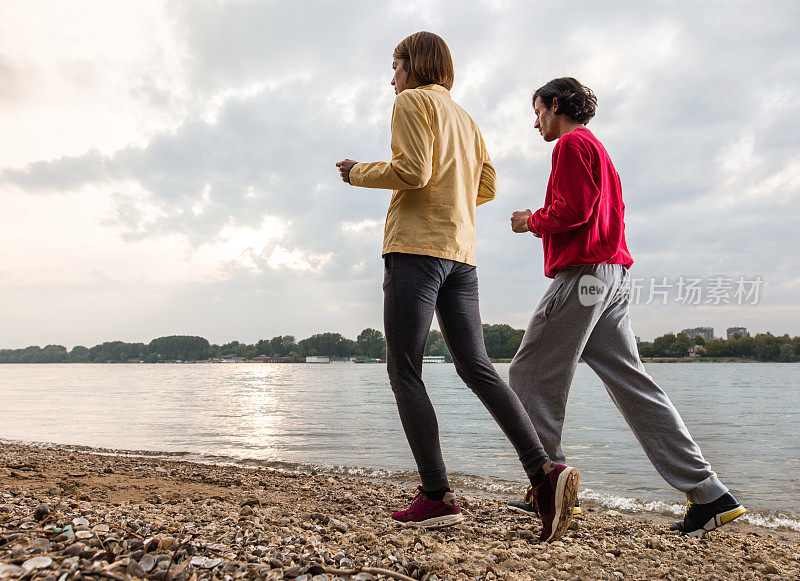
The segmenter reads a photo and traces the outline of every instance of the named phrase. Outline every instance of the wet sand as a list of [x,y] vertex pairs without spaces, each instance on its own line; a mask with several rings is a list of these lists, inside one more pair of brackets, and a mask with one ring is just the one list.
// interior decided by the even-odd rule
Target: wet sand
[[506,510],[506,498],[458,494],[467,520],[458,526],[432,531],[399,528],[388,517],[391,511],[406,507],[414,490],[390,482],[323,474],[175,461],[152,456],[106,455],[64,446],[32,446],[12,443],[0,445],[0,577],[63,581],[78,579],[289,579],[321,581],[337,579],[455,579],[784,579],[800,577],[800,533],[760,528],[737,522],[696,540],[667,530],[674,517],[648,513],[624,514],[587,503],[562,540],[547,544],[538,542],[539,521]]

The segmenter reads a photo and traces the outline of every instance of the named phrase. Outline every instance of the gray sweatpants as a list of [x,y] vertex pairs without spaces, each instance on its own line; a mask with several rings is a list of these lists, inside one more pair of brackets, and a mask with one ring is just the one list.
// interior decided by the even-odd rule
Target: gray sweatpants
[[620,265],[596,264],[565,269],[559,272],[536,309],[509,369],[509,385],[517,393],[530,416],[548,456],[554,461],[562,463],[566,460],[560,443],[568,393],[578,362],[581,358],[596,372],[657,471],[670,485],[686,494],[689,501],[699,503],[712,502],[727,491],[709,465],[668,397],[646,372],[640,359],[629,317],[630,279],[627,269]]

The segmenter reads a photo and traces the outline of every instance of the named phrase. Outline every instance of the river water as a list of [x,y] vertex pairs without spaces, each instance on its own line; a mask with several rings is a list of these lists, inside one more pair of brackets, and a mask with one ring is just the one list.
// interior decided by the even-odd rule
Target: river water
[[[414,466],[396,411],[384,364],[172,364],[150,365],[122,364],[0,365],[0,439],[82,445],[99,448],[154,451],[201,461],[233,462],[291,469],[315,469],[415,482]],[[760,363],[647,364],[648,371],[668,393],[720,478],[750,511],[746,517],[756,524],[800,528],[800,364]],[[581,363],[571,389],[563,440],[568,461],[581,469],[581,495],[609,507],[682,513],[684,498],[659,478],[595,375]],[[524,492],[525,476],[510,444],[471,391],[460,382],[452,364],[428,364],[423,374],[438,415],[443,450],[454,487],[497,493]],[[508,364],[497,364],[498,371],[507,380]]]

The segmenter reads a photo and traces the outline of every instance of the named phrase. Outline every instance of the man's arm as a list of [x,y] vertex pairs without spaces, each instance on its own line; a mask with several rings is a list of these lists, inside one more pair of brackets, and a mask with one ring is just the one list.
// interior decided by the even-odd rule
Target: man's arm
[[578,227],[587,222],[591,215],[595,204],[601,192],[593,181],[590,159],[577,146],[567,143],[558,154],[553,173],[553,200],[551,204],[536,211],[528,220],[528,229],[546,234],[563,233]]
[[424,110],[416,100],[401,93],[396,99],[392,117],[391,132],[392,161],[388,162],[357,163],[349,169],[348,182],[356,186],[397,190],[419,189],[427,185],[432,173],[433,133]]

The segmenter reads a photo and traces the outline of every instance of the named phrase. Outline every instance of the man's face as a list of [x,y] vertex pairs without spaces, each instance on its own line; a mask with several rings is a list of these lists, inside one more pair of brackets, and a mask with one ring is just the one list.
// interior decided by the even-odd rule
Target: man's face
[[406,89],[415,88],[417,85],[413,82],[405,68],[402,60],[395,58],[393,60],[392,66],[394,70],[394,75],[391,82],[395,89],[396,96]]
[[546,142],[550,142],[558,138],[557,127],[557,117],[555,112],[558,100],[554,99],[552,107],[548,109],[543,104],[540,97],[537,96],[534,105],[534,109],[536,117],[534,128],[538,130]]

